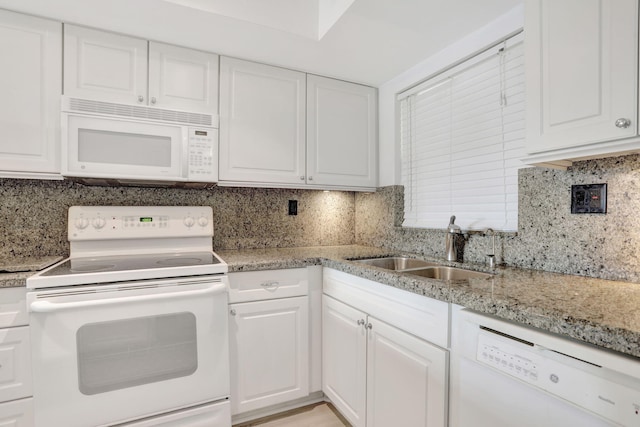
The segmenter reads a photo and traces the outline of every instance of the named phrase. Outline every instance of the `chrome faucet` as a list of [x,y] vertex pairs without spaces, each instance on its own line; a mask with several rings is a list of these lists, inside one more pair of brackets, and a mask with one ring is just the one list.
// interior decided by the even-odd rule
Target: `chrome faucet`
[[458,238],[462,233],[461,228],[454,223],[456,217],[454,215],[450,217],[450,221],[447,230],[445,243],[446,261],[459,261],[458,254],[458,246],[457,242]]
[[493,269],[496,265],[495,254],[495,232],[492,228],[488,228],[484,231],[484,235],[486,236],[490,234],[492,236],[491,247],[491,251],[487,253],[486,258],[487,256],[487,262],[489,267]]

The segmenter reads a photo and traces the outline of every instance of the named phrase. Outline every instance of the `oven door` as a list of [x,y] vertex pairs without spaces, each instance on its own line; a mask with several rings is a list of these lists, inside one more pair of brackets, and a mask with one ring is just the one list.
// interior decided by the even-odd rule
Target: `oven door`
[[27,299],[30,312],[36,426],[99,426],[128,421],[218,400],[229,399],[229,381],[227,302],[227,276],[201,276],[196,278],[133,282],[89,287],[78,287],[30,292]]

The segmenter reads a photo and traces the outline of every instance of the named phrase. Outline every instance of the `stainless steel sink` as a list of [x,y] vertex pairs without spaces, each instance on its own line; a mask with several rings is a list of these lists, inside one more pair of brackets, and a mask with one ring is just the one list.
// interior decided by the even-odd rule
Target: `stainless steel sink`
[[440,265],[436,263],[407,257],[387,257],[383,258],[377,258],[353,260],[351,261],[390,270],[400,271],[416,269],[428,267],[436,267]]
[[436,266],[427,268],[409,271],[406,273],[434,279],[439,280],[462,281],[472,279],[485,279],[493,276],[492,274],[445,266]]

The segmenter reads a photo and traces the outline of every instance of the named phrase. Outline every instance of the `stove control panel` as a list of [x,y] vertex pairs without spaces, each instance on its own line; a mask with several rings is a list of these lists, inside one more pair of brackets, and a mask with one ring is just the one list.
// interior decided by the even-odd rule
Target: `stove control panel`
[[68,227],[68,237],[69,241],[87,240],[127,239],[189,237],[208,237],[213,236],[213,215],[212,208],[207,206],[74,206],[69,208]]

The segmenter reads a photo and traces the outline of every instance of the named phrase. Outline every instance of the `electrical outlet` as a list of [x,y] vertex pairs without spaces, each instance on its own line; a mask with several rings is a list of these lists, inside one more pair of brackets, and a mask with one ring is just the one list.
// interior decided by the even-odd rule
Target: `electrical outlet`
[[606,214],[606,201],[607,183],[602,184],[580,185],[572,185],[571,192],[571,213],[575,214],[594,213]]
[[298,204],[297,200],[289,200],[288,203],[288,215],[297,215],[298,205]]

